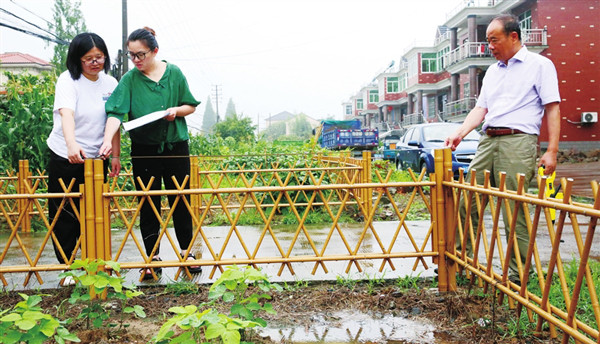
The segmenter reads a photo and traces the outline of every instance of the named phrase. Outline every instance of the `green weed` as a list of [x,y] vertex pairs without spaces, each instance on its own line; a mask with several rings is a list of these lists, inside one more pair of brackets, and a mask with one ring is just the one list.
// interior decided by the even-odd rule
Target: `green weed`
[[337,275],[336,278],[336,283],[341,286],[348,288],[351,292],[355,289],[357,285],[360,280],[356,280],[352,278],[351,277],[349,273],[347,276]]
[[402,277],[402,276],[397,278],[396,282],[396,286],[401,290],[408,290],[412,289],[417,291],[420,290],[419,284],[418,284],[421,272],[417,276],[407,275]]
[[366,282],[367,290],[368,294],[374,294],[375,288],[381,286],[385,284],[385,272],[382,276],[378,277],[374,274],[373,276],[369,276],[369,275],[365,273],[366,278],[363,280]]
[[184,280],[180,280],[170,283],[165,286],[165,293],[170,294],[174,294],[175,296],[179,296],[189,294],[197,294],[199,290],[199,286],[195,282]]
[[299,290],[308,286],[308,281],[299,279],[298,279],[291,283],[283,282],[283,289],[291,292]]

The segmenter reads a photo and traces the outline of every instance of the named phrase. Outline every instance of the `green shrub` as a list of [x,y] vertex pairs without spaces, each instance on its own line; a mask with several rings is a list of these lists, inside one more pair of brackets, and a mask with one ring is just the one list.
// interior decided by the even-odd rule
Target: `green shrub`
[[41,295],[34,295],[30,296],[19,293],[23,300],[16,304],[12,310],[5,310],[0,312],[0,343],[42,343],[52,338],[59,344],[63,344],[67,341],[76,342],[80,342],[80,340],[76,335],[72,334],[63,326],[66,322],[61,322],[50,315],[43,312],[41,307],[38,306],[42,299]]
[[49,155],[46,140],[53,127],[53,116],[52,112],[54,100],[54,88],[56,80],[56,75],[52,73],[45,73],[41,75],[15,74],[6,71],[5,74],[9,78],[5,85],[6,95],[0,95],[0,170],[10,169],[14,170],[18,168],[18,161],[24,159],[29,160],[29,166],[33,169],[45,170]]

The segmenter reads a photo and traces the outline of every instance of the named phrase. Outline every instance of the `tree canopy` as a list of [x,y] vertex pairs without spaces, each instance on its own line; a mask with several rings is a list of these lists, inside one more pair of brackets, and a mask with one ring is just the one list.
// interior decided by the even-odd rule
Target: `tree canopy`
[[310,138],[312,132],[312,128],[308,120],[305,115],[301,113],[295,117],[290,120],[290,134],[295,136],[301,139],[306,139]]
[[250,118],[237,115],[238,114],[233,114],[232,116],[228,117],[224,120],[214,125],[213,130],[216,135],[224,139],[230,137],[234,139],[238,142],[250,142],[255,140],[255,132],[256,126],[252,125],[252,121]]
[[[55,0],[53,12],[53,21],[48,24],[49,30],[55,33],[60,39],[70,42],[76,35],[88,31],[82,13],[80,9],[81,1],[59,0]],[[54,55],[51,62],[59,74],[66,70],[66,60],[68,49],[68,45],[58,44],[54,46]]]
[[230,97],[226,110],[225,118],[228,118],[236,114],[237,113],[236,110],[235,105],[232,100]]
[[211,102],[210,95],[207,100],[205,110],[202,121],[202,126],[201,128],[204,134],[207,134],[212,132],[213,128],[216,123],[216,113],[213,108]]

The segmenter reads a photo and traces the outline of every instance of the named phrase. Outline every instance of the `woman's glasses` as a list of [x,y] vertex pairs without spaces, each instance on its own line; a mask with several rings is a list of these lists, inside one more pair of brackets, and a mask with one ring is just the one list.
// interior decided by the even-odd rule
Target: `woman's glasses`
[[147,54],[151,52],[151,50],[150,50],[146,52],[144,52],[132,53],[131,51],[127,52],[127,54],[128,58],[132,60],[137,59],[140,61],[143,61],[146,57]]
[[105,56],[97,56],[95,57],[89,56],[81,59],[81,62],[88,66],[93,64],[94,63],[103,64],[105,61]]

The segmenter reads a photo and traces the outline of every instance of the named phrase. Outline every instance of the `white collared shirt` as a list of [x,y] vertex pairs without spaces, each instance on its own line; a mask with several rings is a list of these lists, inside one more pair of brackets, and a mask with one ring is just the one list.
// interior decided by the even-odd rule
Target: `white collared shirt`
[[508,65],[501,61],[489,67],[483,80],[481,92],[477,102],[477,106],[488,109],[483,126],[483,131],[488,127],[504,127],[521,130],[526,133],[539,135],[542,118],[544,114],[544,105],[555,102],[560,102],[557,73],[552,61],[541,55],[529,52],[524,45],[509,61]]

